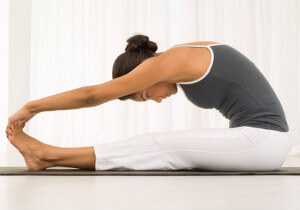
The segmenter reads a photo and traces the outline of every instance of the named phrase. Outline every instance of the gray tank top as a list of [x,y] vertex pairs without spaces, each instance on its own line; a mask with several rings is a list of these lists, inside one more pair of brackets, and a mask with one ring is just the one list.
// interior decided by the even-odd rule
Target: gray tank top
[[223,44],[213,44],[211,45],[177,45],[173,47],[207,47],[211,54],[211,59],[210,64],[205,74],[201,77],[193,81],[176,83],[177,86],[181,88],[188,100],[197,106],[205,109],[214,108],[220,112],[225,118],[229,119],[229,128],[244,126],[248,126],[285,132],[289,132],[289,127],[286,120],[285,114],[279,99],[269,83],[253,62],[241,53],[229,45]]

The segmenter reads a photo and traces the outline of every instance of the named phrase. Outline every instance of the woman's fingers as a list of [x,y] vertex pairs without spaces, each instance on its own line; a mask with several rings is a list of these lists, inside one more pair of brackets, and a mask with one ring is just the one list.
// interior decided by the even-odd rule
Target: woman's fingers
[[13,123],[12,125],[8,125],[6,129],[8,131],[14,128],[15,126]]
[[9,128],[16,124],[17,122],[12,123],[11,121],[7,126]]
[[26,122],[28,121],[36,115],[38,113],[32,113],[30,110],[29,111],[27,106],[23,106],[22,108],[18,110],[15,114],[11,115],[8,120],[8,126],[6,127],[12,127],[13,125],[22,127],[23,129],[24,127]]
[[7,138],[9,136],[7,135],[12,135],[12,132],[10,128],[7,128],[6,131]]
[[12,129],[16,128],[17,127],[21,127],[23,129],[25,126],[25,121],[19,121],[15,123],[7,126],[6,129],[6,136],[11,135],[12,135]]
[[34,115],[32,116],[27,116],[27,119],[25,118],[24,117],[19,119],[20,120],[15,120],[13,116],[10,116],[8,120],[8,124],[5,131],[6,133],[7,138],[9,136],[7,135],[12,135],[12,129],[13,129],[17,126],[22,128],[22,130],[25,126],[25,123],[34,116]]
[[7,127],[6,129],[5,133],[6,131],[6,133],[7,138],[9,134],[8,129]]
[[8,139],[8,136],[12,134],[11,127],[12,129],[13,123],[12,117],[9,117],[8,122],[8,124],[6,128],[6,135]]

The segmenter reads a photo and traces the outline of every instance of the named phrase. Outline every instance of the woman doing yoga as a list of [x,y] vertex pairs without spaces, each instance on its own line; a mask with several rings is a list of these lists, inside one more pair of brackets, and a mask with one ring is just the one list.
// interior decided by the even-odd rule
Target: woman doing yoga
[[[49,167],[58,166],[72,167],[93,170],[164,170],[197,169],[223,171],[261,171],[276,170],[282,166],[290,149],[289,144],[289,129],[281,103],[269,83],[253,62],[241,53],[229,45],[215,42],[194,42],[174,46],[164,52],[156,53],[157,45],[146,36],[140,34],[129,37],[125,52],[118,56],[113,65],[113,80],[97,85],[83,87],[26,103],[22,108],[9,118],[6,134],[9,140],[22,154],[29,170],[42,170]],[[176,94],[178,87],[182,90],[188,100],[196,106],[205,109],[216,108],[229,122],[229,128],[216,128],[160,132],[151,132],[135,136],[116,142],[98,144],[88,147],[67,148],[57,147],[43,143],[22,132],[26,122],[38,113],[45,111],[62,110],[97,106],[115,99],[141,101],[153,100],[159,103],[167,97]]]

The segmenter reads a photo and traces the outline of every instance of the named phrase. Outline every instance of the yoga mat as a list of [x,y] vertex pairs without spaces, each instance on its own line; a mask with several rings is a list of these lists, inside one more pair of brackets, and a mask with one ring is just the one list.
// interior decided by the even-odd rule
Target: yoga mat
[[42,175],[51,176],[55,175],[64,176],[108,176],[106,175],[113,176],[199,176],[238,175],[300,175],[300,167],[282,167],[278,170],[272,171],[242,171],[238,172],[234,171],[211,171],[195,169],[193,170],[100,170],[96,171],[84,170],[75,168],[63,167],[56,167],[48,168],[44,170],[40,171],[30,171],[25,167],[0,167],[0,175]]

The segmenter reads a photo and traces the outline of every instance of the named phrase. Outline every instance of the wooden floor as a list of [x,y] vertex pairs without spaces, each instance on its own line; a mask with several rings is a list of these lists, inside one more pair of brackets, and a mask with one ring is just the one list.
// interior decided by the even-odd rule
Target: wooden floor
[[[241,176],[126,176],[0,176],[0,210],[52,210],[56,209],[89,210],[94,209],[117,210],[136,210],[147,209],[155,210],[159,209],[186,210],[198,209],[211,210],[251,210],[263,210],[267,209],[278,210],[300,210],[300,176],[281,176],[277,175],[247,176]],[[283,166],[300,166],[300,156],[290,156]]]

